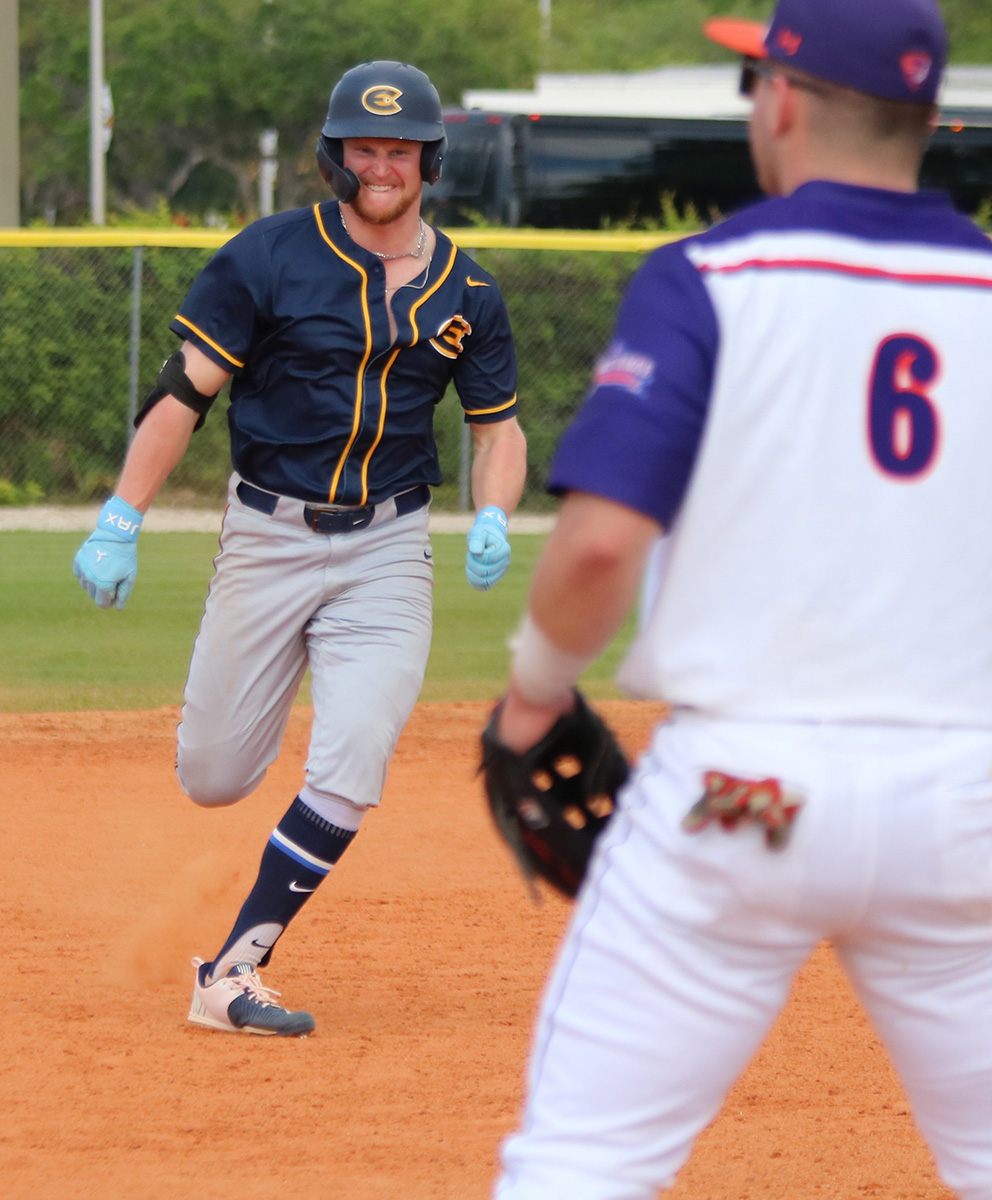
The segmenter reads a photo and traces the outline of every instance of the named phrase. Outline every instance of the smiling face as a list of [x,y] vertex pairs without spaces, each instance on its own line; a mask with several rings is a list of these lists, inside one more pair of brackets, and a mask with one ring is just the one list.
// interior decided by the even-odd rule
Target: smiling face
[[345,138],[343,142],[343,165],[354,172],[362,185],[351,206],[362,219],[370,224],[383,225],[398,220],[419,200],[423,188],[420,170],[422,143],[404,140],[371,138]]

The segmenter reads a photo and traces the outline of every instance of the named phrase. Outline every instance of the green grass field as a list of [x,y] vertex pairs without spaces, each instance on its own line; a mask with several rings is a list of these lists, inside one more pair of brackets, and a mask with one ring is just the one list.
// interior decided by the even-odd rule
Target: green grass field
[[[138,584],[124,611],[98,611],[71,574],[71,562],[84,533],[1,532],[0,537],[0,712],[51,712],[89,709],[118,710],[156,708],[180,703],[191,648],[197,629],[218,543],[214,534],[145,532],[140,540]],[[518,534],[513,540],[514,561],[506,578],[490,593],[475,592],[464,578],[465,537],[461,534],[436,534],[432,537],[436,570],[434,641],[422,698],[426,701],[478,700],[496,697],[504,684],[508,663],[507,638],[519,619],[543,536]],[[630,626],[589,672],[582,685],[590,697],[605,698],[620,695],[611,680],[630,633]],[[307,702],[310,694],[304,687],[299,700]]]

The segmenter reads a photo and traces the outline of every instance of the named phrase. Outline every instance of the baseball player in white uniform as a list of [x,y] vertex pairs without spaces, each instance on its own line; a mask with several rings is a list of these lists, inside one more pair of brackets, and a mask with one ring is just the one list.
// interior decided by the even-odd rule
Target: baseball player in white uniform
[[941,196],[916,187],[947,49],[943,20],[932,0],[780,0],[768,29],[730,20],[710,23],[709,35],[744,54],[743,88],[754,99],[749,137],[766,200],[702,234],[656,251],[631,284],[589,399],[560,445],[549,484],[566,498],[532,586],[498,730],[504,744],[524,753],[570,708],[573,685],[641,594],[649,599],[620,679],[631,691],[672,705],[598,842],[538,1017],[523,1123],[504,1146],[497,1200],[650,1200],[670,1184],[785,1004],[792,980],[817,943],[829,938],[896,1066],[944,1181],[964,1200],[992,1200],[992,523],[992,244]]

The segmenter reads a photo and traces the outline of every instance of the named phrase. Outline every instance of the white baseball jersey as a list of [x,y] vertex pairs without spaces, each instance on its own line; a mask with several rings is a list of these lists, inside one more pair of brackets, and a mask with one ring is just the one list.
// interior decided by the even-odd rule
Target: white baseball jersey
[[604,495],[653,516],[670,532],[663,576],[648,580],[649,609],[619,677],[628,690],[730,719],[850,721],[992,728],[992,244],[940,195],[896,193],[816,181],[785,198],[766,202],[701,235],[652,254],[629,289],[610,348],[599,362],[593,394],[559,449],[550,485]]
[[[531,1060],[526,1114],[503,1148],[497,1200],[652,1200],[668,1187],[786,1002],[795,973],[820,941],[829,939],[898,1072],[943,1179],[961,1200],[992,1200],[992,536],[992,245],[941,198],[816,182],[652,255],[630,287],[590,398],[561,443],[550,484],[603,496],[651,516],[666,530],[648,567],[643,625],[620,676],[628,686],[677,706],[639,762],[595,851],[541,1007]],[[782,783],[797,813],[787,846],[771,849],[758,822],[737,824],[705,806],[714,774],[740,786]]]

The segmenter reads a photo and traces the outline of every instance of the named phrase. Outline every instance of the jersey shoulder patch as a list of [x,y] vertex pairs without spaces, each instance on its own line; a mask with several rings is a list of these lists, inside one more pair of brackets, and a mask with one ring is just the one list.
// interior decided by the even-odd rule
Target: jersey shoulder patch
[[654,377],[656,364],[649,356],[631,351],[620,341],[613,341],[595,365],[593,375],[593,387],[611,386],[623,388],[635,395],[641,395]]

